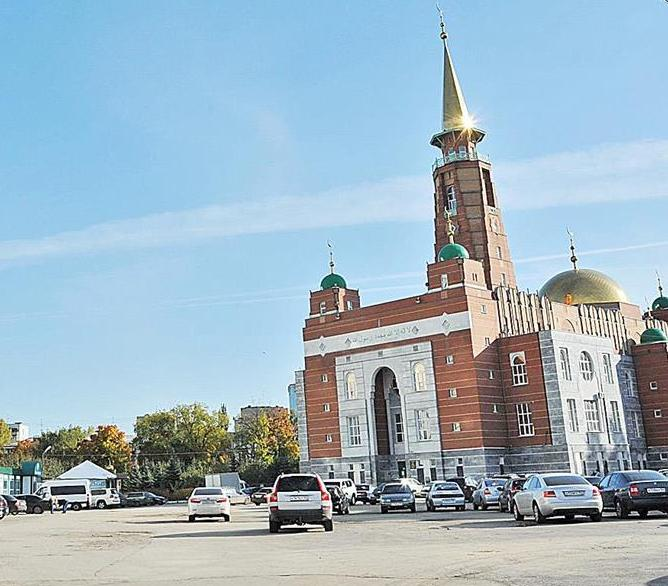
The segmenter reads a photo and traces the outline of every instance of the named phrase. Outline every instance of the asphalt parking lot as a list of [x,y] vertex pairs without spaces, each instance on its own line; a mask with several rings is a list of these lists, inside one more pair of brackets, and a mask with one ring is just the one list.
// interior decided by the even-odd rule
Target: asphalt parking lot
[[283,530],[279,535],[269,535],[266,507],[234,506],[232,523],[209,520],[187,523],[185,505],[101,511],[87,511],[13,517],[0,521],[0,585],[149,585],[186,583],[200,585],[227,584],[273,585],[444,584],[490,585],[593,584],[668,584],[668,548],[668,516],[657,513],[642,521],[637,516],[621,522],[608,514],[602,522],[553,520],[539,526],[529,522],[518,524],[508,515],[495,511],[426,513],[422,501],[417,514],[398,512],[380,516],[376,507],[354,506],[350,515],[335,518],[334,533],[326,533],[320,528]]

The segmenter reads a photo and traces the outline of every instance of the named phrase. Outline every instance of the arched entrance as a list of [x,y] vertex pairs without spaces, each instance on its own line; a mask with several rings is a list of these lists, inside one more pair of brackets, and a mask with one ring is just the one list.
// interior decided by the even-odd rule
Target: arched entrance
[[397,471],[401,477],[406,475],[406,466],[404,458],[406,439],[406,431],[400,395],[395,374],[390,368],[383,367],[376,374],[374,378],[374,397],[373,401],[377,454],[379,458],[379,468],[384,469],[390,477],[396,476]]

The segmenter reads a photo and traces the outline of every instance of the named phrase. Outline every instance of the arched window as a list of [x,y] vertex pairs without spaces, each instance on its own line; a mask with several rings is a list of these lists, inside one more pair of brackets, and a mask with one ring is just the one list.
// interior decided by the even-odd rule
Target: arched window
[[414,365],[413,370],[415,389],[417,391],[422,391],[426,390],[426,371],[423,363],[419,362]]
[[446,189],[446,209],[453,215],[457,215],[457,206],[456,193],[454,185],[449,185]]
[[357,382],[356,377],[354,372],[348,372],[345,377],[346,395],[348,399],[357,399]]
[[594,366],[593,361],[591,357],[587,352],[583,351],[580,355],[580,369],[582,377],[585,381],[589,381],[593,380],[594,376]]
[[511,356],[512,381],[514,386],[524,385],[528,384],[528,378],[524,353],[518,353]]

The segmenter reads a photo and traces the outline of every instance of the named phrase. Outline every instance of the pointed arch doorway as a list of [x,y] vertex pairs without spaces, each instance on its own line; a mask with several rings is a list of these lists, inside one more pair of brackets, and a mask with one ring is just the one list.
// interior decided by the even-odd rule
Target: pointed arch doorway
[[395,373],[389,367],[381,367],[375,375],[373,385],[374,391],[373,406],[378,464],[378,471],[384,470],[385,480],[397,476],[406,476],[406,463],[404,457],[406,450],[406,429],[401,398]]

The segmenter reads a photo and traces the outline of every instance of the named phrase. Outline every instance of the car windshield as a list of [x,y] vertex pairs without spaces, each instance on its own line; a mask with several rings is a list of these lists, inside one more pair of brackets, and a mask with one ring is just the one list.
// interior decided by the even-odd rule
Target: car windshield
[[574,485],[588,485],[589,483],[587,480],[580,476],[574,475],[560,475],[558,476],[549,476],[543,477],[543,480],[547,486]]
[[410,488],[406,485],[402,484],[393,484],[387,485],[383,488],[383,494],[392,494],[409,493],[411,492]]
[[142,497],[143,495],[143,493],[128,493],[128,498],[133,498]]
[[432,491],[459,491],[460,489],[459,485],[453,482],[446,483],[440,483],[432,485]]
[[279,479],[277,485],[276,492],[288,492],[303,491],[320,492],[320,486],[316,477],[312,476],[287,476]]
[[488,479],[486,480],[485,481],[485,485],[488,486],[502,486],[506,483],[504,479]]
[[523,486],[526,481],[525,479],[514,479],[511,484],[511,488],[514,489],[520,488]]
[[198,488],[194,490],[193,495],[200,496],[205,496],[222,495],[222,488]]
[[626,472],[625,475],[629,481],[643,481],[660,480],[665,481],[667,477],[660,473],[655,471],[646,470],[644,471],[630,472]]

